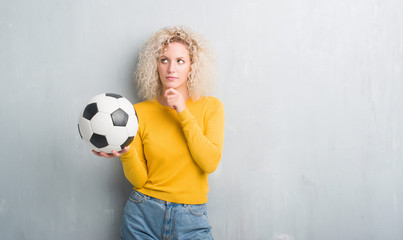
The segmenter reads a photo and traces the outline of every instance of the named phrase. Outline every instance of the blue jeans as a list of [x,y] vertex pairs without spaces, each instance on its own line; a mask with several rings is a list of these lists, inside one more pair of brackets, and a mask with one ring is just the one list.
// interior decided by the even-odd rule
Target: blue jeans
[[198,240],[212,240],[211,228],[208,222],[206,204],[195,205],[172,203],[148,196],[134,190],[131,194],[124,210],[121,228],[121,240]]

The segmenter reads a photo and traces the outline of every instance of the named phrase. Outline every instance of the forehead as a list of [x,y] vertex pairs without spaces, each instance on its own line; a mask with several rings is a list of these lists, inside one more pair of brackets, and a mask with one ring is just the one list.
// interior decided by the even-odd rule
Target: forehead
[[183,57],[189,57],[189,53],[188,46],[183,43],[177,42],[171,42],[163,47],[162,52],[163,55],[180,55]]

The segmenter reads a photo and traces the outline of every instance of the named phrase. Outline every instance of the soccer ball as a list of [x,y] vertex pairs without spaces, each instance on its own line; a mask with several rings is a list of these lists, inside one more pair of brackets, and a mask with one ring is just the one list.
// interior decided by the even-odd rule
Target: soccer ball
[[138,124],[137,116],[133,105],[125,98],[117,94],[109,93],[102,93],[91,98],[82,111],[79,118],[78,125],[79,134],[84,141],[95,151],[100,152],[111,153],[112,150],[119,151],[121,150],[132,142],[137,132]]

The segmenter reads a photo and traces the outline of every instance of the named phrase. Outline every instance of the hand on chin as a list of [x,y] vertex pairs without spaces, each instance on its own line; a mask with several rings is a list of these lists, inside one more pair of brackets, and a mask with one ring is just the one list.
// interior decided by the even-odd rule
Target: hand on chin
[[164,91],[164,95],[163,95],[166,101],[168,107],[169,107],[177,111],[177,113],[179,113],[186,109],[184,108],[186,108],[185,100],[186,102],[185,98],[181,92],[173,88],[169,88]]

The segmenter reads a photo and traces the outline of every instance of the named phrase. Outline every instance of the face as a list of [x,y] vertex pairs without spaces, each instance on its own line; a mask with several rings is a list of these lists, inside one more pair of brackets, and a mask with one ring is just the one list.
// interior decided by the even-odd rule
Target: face
[[188,75],[191,69],[191,62],[189,52],[186,45],[176,42],[172,42],[164,48],[162,56],[158,60],[158,71],[161,82],[163,87],[163,92],[167,89],[172,88],[182,91],[187,91],[187,81]]

